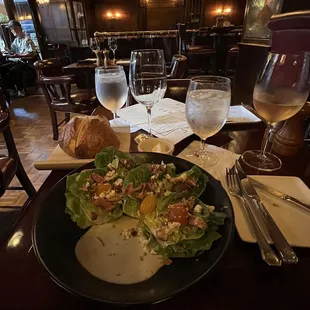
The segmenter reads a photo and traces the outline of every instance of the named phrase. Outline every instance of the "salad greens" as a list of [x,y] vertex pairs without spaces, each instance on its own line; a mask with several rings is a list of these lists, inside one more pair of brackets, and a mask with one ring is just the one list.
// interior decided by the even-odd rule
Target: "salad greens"
[[148,163],[138,164],[130,154],[121,152],[112,147],[107,147],[97,154],[95,161],[95,169],[87,170],[68,176],[66,187],[66,213],[70,215],[72,220],[81,228],[85,228],[117,220],[124,214],[139,219],[139,232],[147,238],[146,246],[151,253],[156,253],[168,258],[179,257],[194,257],[211,248],[213,242],[222,237],[217,231],[220,225],[224,225],[226,214],[221,212],[216,212],[214,206],[209,206],[200,201],[199,197],[204,191],[208,182],[207,176],[196,166],[187,171],[176,175],[176,167],[171,163],[152,164]]

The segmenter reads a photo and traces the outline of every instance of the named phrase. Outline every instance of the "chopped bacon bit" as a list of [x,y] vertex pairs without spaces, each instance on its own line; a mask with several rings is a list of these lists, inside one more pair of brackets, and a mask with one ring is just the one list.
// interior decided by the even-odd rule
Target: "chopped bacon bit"
[[199,217],[190,215],[189,220],[189,225],[195,226],[204,230],[208,227],[207,226],[204,220]]
[[112,211],[115,207],[115,205],[107,201],[106,199],[102,198],[99,197],[98,199],[94,200],[94,203],[96,206],[104,208],[107,211]]
[[96,220],[98,216],[95,212],[91,212],[91,220]]
[[137,233],[136,229],[132,228],[130,231],[132,236],[135,237],[138,235],[138,231]]
[[101,176],[96,173],[92,173],[92,178],[95,182],[99,183],[103,183],[104,181],[104,177]]

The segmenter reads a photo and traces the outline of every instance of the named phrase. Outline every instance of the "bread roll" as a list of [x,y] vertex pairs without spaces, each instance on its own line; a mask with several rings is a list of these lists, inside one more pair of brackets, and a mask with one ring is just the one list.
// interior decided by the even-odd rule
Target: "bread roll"
[[119,138],[111,127],[109,122],[105,116],[74,116],[65,126],[60,135],[59,142],[60,147],[64,150],[64,152],[73,157],[81,159],[93,159],[97,153],[107,146],[113,146],[119,149],[120,143]]

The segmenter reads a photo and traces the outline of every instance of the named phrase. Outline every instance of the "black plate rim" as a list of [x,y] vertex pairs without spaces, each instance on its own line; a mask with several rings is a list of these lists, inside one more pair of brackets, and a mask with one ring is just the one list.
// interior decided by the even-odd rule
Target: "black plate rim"
[[[31,232],[31,237],[34,251],[37,258],[40,264],[45,268],[53,282],[66,291],[74,296],[81,297],[105,304],[109,304],[115,306],[130,306],[137,305],[156,304],[168,300],[181,293],[190,287],[196,284],[206,276],[214,267],[220,260],[225,253],[231,242],[233,238],[235,229],[235,217],[234,212],[231,201],[225,190],[221,184],[221,182],[214,178],[210,173],[203,169],[204,168],[198,167],[205,172],[212,181],[217,182],[224,190],[228,199],[232,213],[232,218],[229,219],[231,223],[229,237],[226,242],[221,253],[216,259],[207,271],[190,283],[168,295],[158,299],[151,300],[147,302],[132,301],[128,302],[108,301],[103,301],[102,299],[91,296],[77,291],[68,286],[64,283],[55,277],[49,268],[45,263],[40,254],[37,246],[36,237],[36,224],[39,213],[41,206],[36,209],[33,221]],[[93,164],[94,166],[94,161],[93,161],[75,169],[67,174],[56,183],[49,191],[52,191],[61,182],[70,175],[80,171],[83,168]],[[146,154],[157,154],[152,152],[130,152],[130,154],[137,154],[141,155]],[[167,155],[170,157],[175,157],[184,161],[192,165],[196,165],[191,162],[185,159],[177,157],[172,155]],[[37,204],[41,205],[41,203],[49,193],[48,191],[44,196],[41,196]]]

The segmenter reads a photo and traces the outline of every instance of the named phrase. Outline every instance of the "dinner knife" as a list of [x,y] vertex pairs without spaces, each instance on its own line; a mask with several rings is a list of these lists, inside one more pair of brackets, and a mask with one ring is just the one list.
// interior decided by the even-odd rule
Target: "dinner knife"
[[247,177],[238,161],[236,161],[236,166],[239,176],[241,180],[241,184],[249,197],[253,199],[258,211],[262,213],[262,217],[270,235],[270,236],[274,243],[279,253],[281,259],[286,263],[298,263],[298,258],[279,228],[262,202],[256,191]]
[[251,184],[267,193],[268,193],[287,202],[291,203],[300,207],[302,207],[310,211],[310,205],[304,203],[295,198],[288,195],[279,191],[264,184],[250,177],[247,178],[250,180]]

